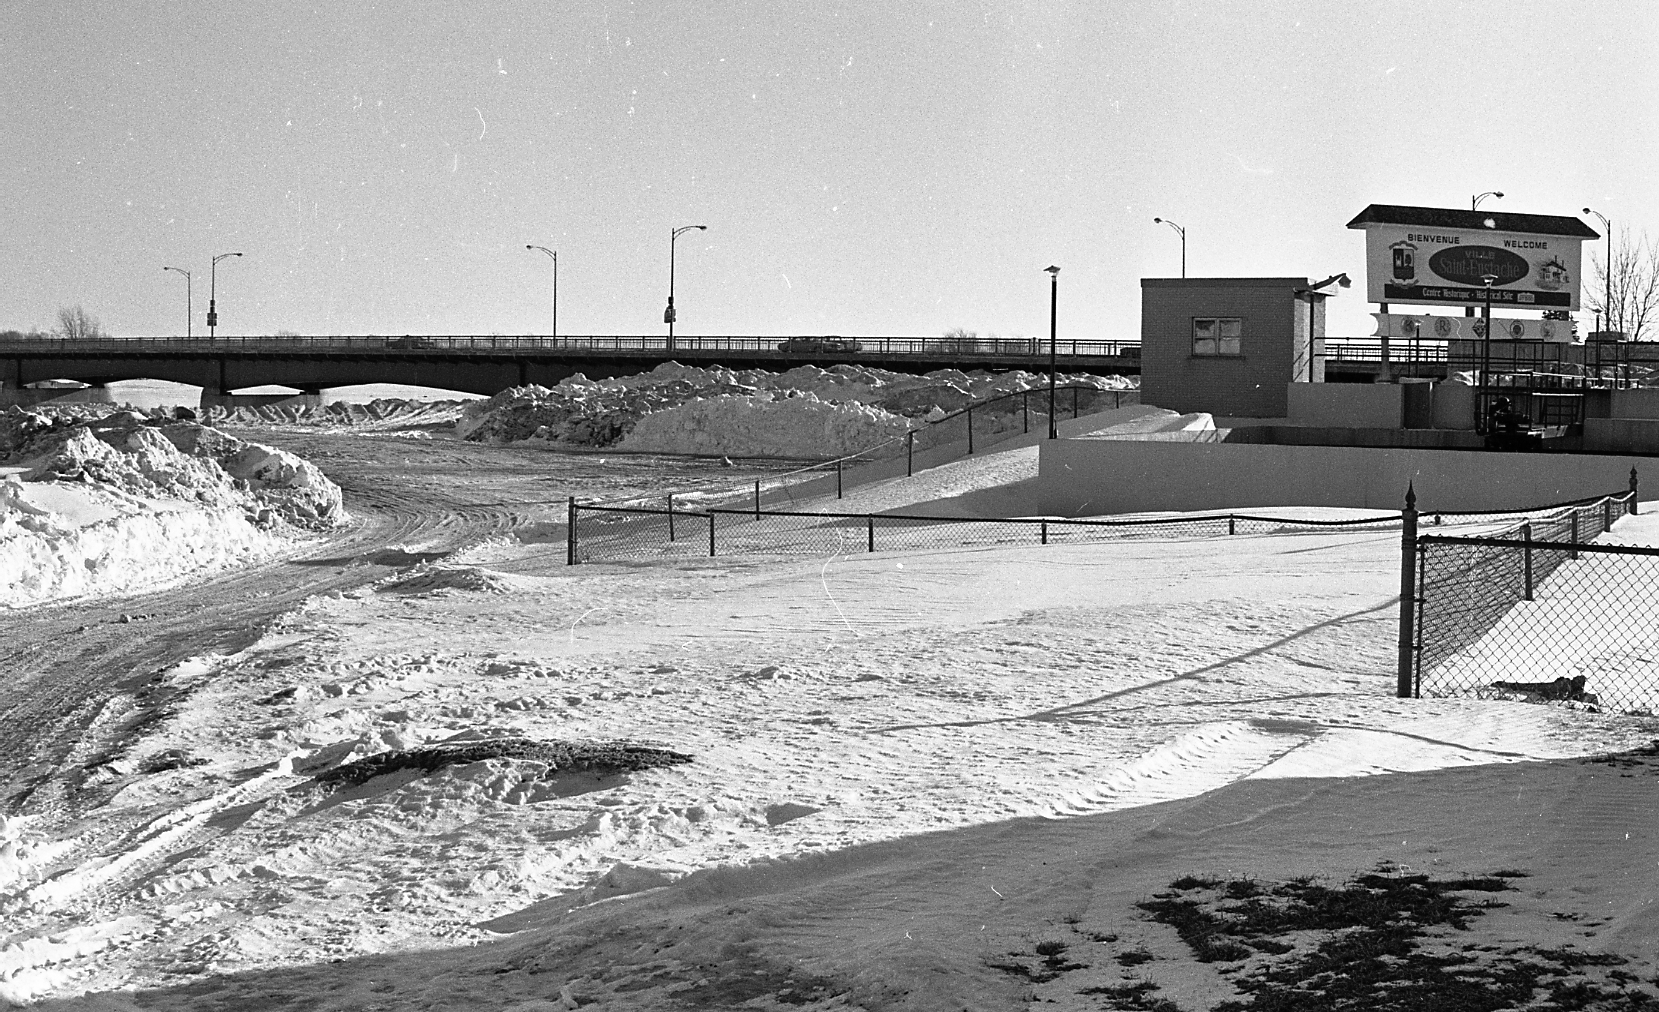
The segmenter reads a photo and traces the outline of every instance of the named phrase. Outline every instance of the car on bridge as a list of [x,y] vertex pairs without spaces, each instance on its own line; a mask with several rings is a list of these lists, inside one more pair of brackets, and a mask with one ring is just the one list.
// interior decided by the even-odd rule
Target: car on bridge
[[435,349],[440,346],[428,337],[407,335],[400,337],[389,338],[386,343],[386,347],[393,349]]
[[793,353],[856,353],[862,351],[862,344],[857,340],[833,336],[823,337],[792,337],[778,344],[777,348],[780,352]]

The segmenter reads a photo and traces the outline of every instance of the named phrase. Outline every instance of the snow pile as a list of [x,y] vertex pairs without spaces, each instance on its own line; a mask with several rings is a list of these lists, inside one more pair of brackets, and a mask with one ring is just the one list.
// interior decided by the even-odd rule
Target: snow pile
[[197,423],[180,421],[152,427],[134,412],[118,412],[90,425],[74,427],[41,462],[24,474],[25,481],[81,481],[116,489],[132,495],[192,501],[222,509],[240,509],[263,524],[277,517],[303,527],[333,527],[344,518],[341,491],[313,465],[285,451],[236,439]]
[[620,450],[701,454],[731,454],[754,457],[835,457],[849,455],[887,441],[894,441],[895,449],[903,447],[897,441],[912,426],[908,419],[887,411],[855,402],[839,403],[823,400],[811,393],[779,398],[766,393],[747,396],[724,396],[700,399],[643,416],[617,446]]
[[204,415],[216,424],[258,425],[279,424],[333,429],[403,427],[419,425],[454,424],[460,416],[464,400],[421,401],[402,398],[382,398],[363,403],[338,401],[320,405],[296,398],[263,405],[244,405],[204,409]]
[[641,376],[591,382],[579,373],[550,388],[537,385],[510,388],[484,401],[464,405],[455,433],[471,441],[515,441],[534,437],[568,445],[602,447],[615,445],[643,416],[702,397],[754,394],[756,385],[743,383],[736,372],[720,367],[690,370],[671,362]]
[[[658,452],[827,457],[859,451],[976,403],[1007,394],[1046,388],[1047,376],[1017,371],[997,373],[943,369],[920,376],[845,364],[827,370],[805,364],[784,372],[691,367],[671,362],[636,376],[592,382],[579,374],[551,387],[516,387],[461,408],[455,433],[472,441],[515,441],[534,438],[565,446],[606,447]],[[976,414],[976,423],[995,431],[1019,424],[1020,402],[1010,401]],[[1131,390],[1135,383],[1126,377],[1067,374],[1057,378],[1062,385],[1085,385],[1098,390]],[[918,437],[918,447],[935,441]]]
[[121,594],[155,589],[197,571],[220,569],[275,553],[285,543],[272,533],[247,522],[240,511],[194,509],[178,504],[155,504],[91,488],[82,493],[93,507],[104,506],[109,515],[83,526],[66,516],[41,509],[28,501],[22,484],[13,480],[0,487],[0,574],[0,606],[16,607],[44,601],[95,594]]
[[27,458],[0,485],[0,605],[15,607],[68,597],[148,591],[196,572],[225,568],[276,553],[289,543],[282,532],[296,528],[325,529],[345,521],[340,490],[311,464],[289,453],[232,438],[195,422],[163,422],[125,410],[94,421],[8,418],[7,441],[13,455]]

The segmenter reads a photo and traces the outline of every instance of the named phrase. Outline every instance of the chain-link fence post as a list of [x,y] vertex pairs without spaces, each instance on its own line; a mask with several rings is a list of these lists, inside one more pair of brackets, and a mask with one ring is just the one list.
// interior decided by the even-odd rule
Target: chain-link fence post
[[1400,612],[1396,690],[1398,698],[1408,698],[1412,695],[1413,653],[1415,606],[1417,593],[1416,580],[1417,525],[1418,515],[1413,484],[1409,484],[1402,513],[1402,558],[1400,582]]
[[674,497],[671,492],[667,496],[668,522],[668,530],[670,542],[673,543],[676,539],[674,504]]
[[1527,601],[1534,601],[1533,560],[1533,554],[1531,546],[1531,523],[1523,523],[1521,527],[1521,534],[1525,547],[1523,551],[1524,592],[1523,599]]
[[568,500],[567,513],[567,565],[575,565],[577,560],[576,505],[574,496],[570,496]]
[[1627,510],[1630,515],[1639,515],[1638,496],[1638,470],[1633,466],[1630,471],[1629,482],[1629,497]]
[[839,458],[836,462],[837,494],[837,499],[843,498],[843,463]]
[[874,528],[873,515],[867,515],[867,549],[869,553],[873,553],[875,549],[874,538]]
[[1021,391],[1022,405],[1022,434],[1029,434],[1029,406],[1028,397],[1029,391]]
[[1041,522],[1041,544],[1046,545],[1048,544],[1048,524],[1046,520]]
[[1571,514],[1569,544],[1575,547],[1569,552],[1569,560],[1576,560],[1579,556],[1576,547],[1579,543],[1579,510],[1574,508]]
[[972,406],[970,403],[966,410],[967,434],[967,454],[974,455],[973,424]]
[[709,557],[714,557],[716,553],[716,533],[715,529],[716,519],[716,514],[712,512],[708,513],[709,523],[708,537],[709,549]]
[[754,522],[759,522],[761,509],[761,482],[757,478],[754,483],[753,502]]
[[906,435],[907,445],[907,477],[913,476],[913,466],[914,430],[908,430]]

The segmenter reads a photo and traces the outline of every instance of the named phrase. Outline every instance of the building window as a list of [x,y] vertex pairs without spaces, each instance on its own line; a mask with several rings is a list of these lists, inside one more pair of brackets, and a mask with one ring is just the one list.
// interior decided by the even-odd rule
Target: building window
[[1241,354],[1240,346],[1242,325],[1241,318],[1193,318],[1193,332],[1192,355],[1197,356],[1237,356]]

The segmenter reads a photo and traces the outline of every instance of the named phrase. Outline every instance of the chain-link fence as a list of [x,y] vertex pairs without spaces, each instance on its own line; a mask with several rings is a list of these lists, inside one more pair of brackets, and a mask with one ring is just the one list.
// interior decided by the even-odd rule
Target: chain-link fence
[[721,555],[826,556],[890,551],[1012,545],[1075,544],[1139,538],[1208,537],[1330,530],[1386,530],[1400,525],[1399,515],[1339,520],[1326,520],[1232,514],[1115,520],[926,517],[898,514],[848,514],[757,509],[713,509],[692,512],[636,507],[591,506],[569,503],[567,562],[620,562]]
[[1417,535],[1414,512],[1407,509],[1404,557],[1400,694],[1407,695],[1570,700],[1624,712],[1659,712],[1659,622],[1654,622],[1659,593],[1659,548],[1592,543],[1636,507],[1634,474],[1630,491],[1563,505],[1501,526],[1480,536]]

